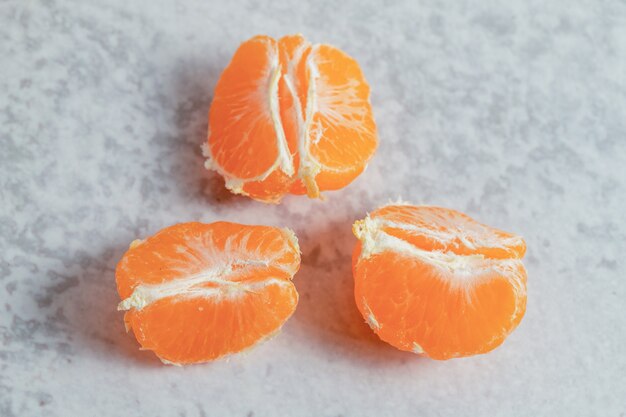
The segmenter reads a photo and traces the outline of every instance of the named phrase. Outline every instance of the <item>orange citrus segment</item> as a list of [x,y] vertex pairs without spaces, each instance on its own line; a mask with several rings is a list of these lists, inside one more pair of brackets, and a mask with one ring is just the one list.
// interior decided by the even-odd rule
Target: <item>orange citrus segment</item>
[[266,36],[257,36],[243,43],[239,48],[218,82],[209,114],[209,136],[206,148],[207,166],[223,175],[230,190],[266,202],[277,202],[287,193],[306,194],[310,197],[320,197],[320,191],[341,189],[362,172],[377,147],[376,129],[369,100],[369,87],[356,61],[338,49],[327,45],[311,45],[300,35],[291,35],[276,41]]
[[[182,301],[174,297],[159,299],[145,309],[129,311],[131,325],[142,348],[154,351],[163,361],[178,364],[198,363],[217,358],[225,354],[242,351],[276,332],[295,309],[298,298],[295,288],[290,282],[281,280],[263,281],[257,285],[249,285],[234,291],[230,296],[227,290],[212,289],[203,289],[207,295],[187,298]],[[222,296],[210,295],[222,291]],[[238,300],[233,303],[234,296]]]
[[315,86],[309,90],[314,92],[315,98],[308,127],[311,156],[329,171],[344,171],[362,163],[371,157],[377,145],[374,122],[369,100],[370,90],[356,61],[338,49],[328,45],[318,45],[311,51],[309,68],[311,81]]
[[278,330],[295,309],[298,297],[291,279],[299,267],[300,258],[298,245],[294,235],[289,230],[263,226],[248,226],[224,222],[210,224],[184,223],[169,227],[140,243],[133,245],[118,264],[116,271],[118,291],[122,300],[118,308],[126,311],[125,322],[133,331],[142,348],[152,350],[164,361],[180,364],[202,362],[242,350]]
[[439,207],[402,205],[391,205],[377,210],[370,214],[371,218],[378,222],[385,232],[410,242],[421,249],[447,251],[461,255],[483,254],[487,257],[498,258],[522,258],[525,252],[525,244],[523,239],[518,236],[484,225],[457,211]]
[[526,303],[526,272],[520,259],[525,249],[524,241],[517,236],[480,224],[464,214],[445,208],[402,205],[390,205],[377,210],[354,225],[354,232],[359,239],[353,258],[356,303],[364,318],[381,339],[402,350],[424,354],[435,359],[446,359],[488,352],[501,344],[509,333],[518,325],[524,315]]
[[281,169],[289,174],[293,170],[279,113],[278,93],[281,70],[277,42],[268,36],[257,36],[241,45],[216,85],[213,102],[209,116],[211,157],[213,163],[227,174],[225,179],[238,181],[254,179],[262,179],[274,169]]

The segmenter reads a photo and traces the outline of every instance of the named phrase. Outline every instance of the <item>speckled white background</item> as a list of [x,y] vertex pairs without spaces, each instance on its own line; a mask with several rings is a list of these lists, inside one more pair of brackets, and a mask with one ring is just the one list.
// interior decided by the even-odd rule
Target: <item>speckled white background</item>
[[[329,416],[626,416],[626,261],[626,3],[618,1],[520,1],[512,2],[428,1],[382,2],[356,0],[339,2],[58,0],[1,0],[0,5],[0,416]],[[302,32],[312,41],[336,44],[358,59],[373,88],[372,99],[380,136],[380,149],[365,174],[345,190],[328,194],[326,203],[293,197],[276,208],[227,194],[220,180],[203,170],[199,146],[204,139],[213,86],[239,42],[257,33],[276,35]],[[378,341],[363,322],[352,301],[350,262],[352,221],[378,205],[398,196],[417,202],[455,207],[491,225],[522,234],[527,239],[528,309],[525,319],[504,345],[488,355],[439,363],[397,351]],[[162,366],[149,352],[139,352],[132,336],[125,335],[114,282],[114,266],[130,242],[179,221],[219,219],[293,227],[300,238],[304,264],[294,280],[302,297],[298,309],[279,336],[248,353],[208,365],[179,368]]]

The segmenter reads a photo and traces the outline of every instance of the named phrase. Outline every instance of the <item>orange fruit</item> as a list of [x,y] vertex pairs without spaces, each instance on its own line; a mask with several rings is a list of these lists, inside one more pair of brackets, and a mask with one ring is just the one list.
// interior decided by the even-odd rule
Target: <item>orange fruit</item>
[[300,253],[296,237],[291,230],[265,226],[251,226],[225,222],[206,224],[193,222],[178,224],[164,229],[143,241],[134,241],[117,266],[116,277],[118,292],[122,300],[117,309],[126,311],[124,318],[127,330],[132,329],[142,349],[152,350],[164,363],[183,364],[203,362],[243,350],[276,333],[295,310],[299,296],[291,280],[300,265]]
[[356,61],[340,50],[330,45],[318,44],[312,45],[299,34],[276,40],[268,36],[256,36],[241,44],[216,85],[209,115],[209,136],[203,150],[207,160],[206,167],[215,170],[225,178],[226,187],[235,193],[243,194],[264,202],[278,202],[286,194],[305,194],[313,198],[320,197],[320,191],[342,189],[365,169],[377,146],[376,128],[369,99],[370,89]]
[[358,309],[376,334],[384,341],[401,350],[410,351],[441,360],[489,352],[501,344],[522,319],[526,305],[526,272],[521,260],[525,252],[525,242],[521,237],[484,225],[457,211],[440,207],[399,205],[381,207],[353,225],[353,232],[359,240],[353,255],[353,272],[355,283],[355,298]]

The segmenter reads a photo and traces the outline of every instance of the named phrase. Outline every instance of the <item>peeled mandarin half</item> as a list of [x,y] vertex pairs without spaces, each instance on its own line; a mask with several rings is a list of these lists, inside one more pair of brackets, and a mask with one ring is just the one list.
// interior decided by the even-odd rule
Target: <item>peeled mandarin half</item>
[[203,150],[207,158],[206,166],[222,175],[228,189],[235,193],[247,195],[256,200],[276,203],[286,194],[304,194],[317,199],[321,191],[342,189],[356,178],[365,168],[377,148],[377,135],[369,98],[370,89],[356,61],[340,50],[330,45],[318,44],[312,45],[299,34],[276,40],[267,36],[257,36],[241,44],[217,83],[209,115],[209,136]]
[[457,211],[439,207],[403,205],[389,205],[376,210],[353,225],[353,232],[359,240],[353,255],[353,272],[355,283],[355,298],[358,308],[368,324],[382,340],[401,350],[410,351],[440,360],[486,353],[499,346],[522,319],[526,305],[526,272],[521,260],[525,252],[525,242],[521,237],[484,225]]
[[143,241],[135,241],[118,264],[116,271],[117,289],[122,300],[117,309],[126,311],[124,318],[127,330],[132,329],[142,349],[151,350],[165,363],[188,364],[208,361],[248,348],[276,333],[295,310],[299,296],[291,280],[300,265],[300,253],[296,237],[291,230],[265,226],[250,226],[218,221],[212,224],[192,223],[179,224],[166,228]]

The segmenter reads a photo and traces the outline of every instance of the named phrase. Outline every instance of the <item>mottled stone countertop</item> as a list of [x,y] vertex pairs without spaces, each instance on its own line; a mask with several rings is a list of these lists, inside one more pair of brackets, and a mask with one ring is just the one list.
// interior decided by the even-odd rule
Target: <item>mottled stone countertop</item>
[[[361,1],[323,2],[251,1],[0,0],[0,416],[317,416],[626,416],[626,2],[600,0],[488,2],[448,1]],[[219,178],[203,169],[200,145],[205,138],[207,113],[216,80],[240,41],[260,32],[278,36],[299,31],[313,41],[336,44],[358,59],[372,87],[372,99],[381,145],[366,172],[345,190],[328,194],[325,202],[292,196],[276,207],[226,193]],[[527,241],[528,307],[526,317],[504,345],[488,355],[439,363],[397,351],[377,339],[363,322],[353,302],[350,257],[354,241],[349,225],[368,210],[395,198],[457,208],[486,223],[522,234]],[[182,368],[162,365],[150,352],[140,352],[134,338],[124,332],[113,270],[130,241],[182,220],[220,220],[290,226],[299,236],[304,262],[294,281],[301,296],[297,311],[278,336],[255,349],[216,363]]]

